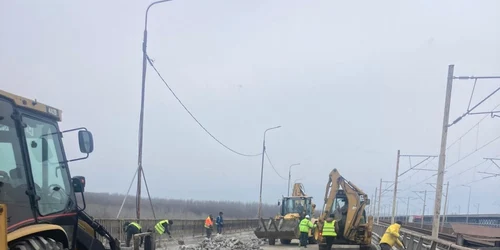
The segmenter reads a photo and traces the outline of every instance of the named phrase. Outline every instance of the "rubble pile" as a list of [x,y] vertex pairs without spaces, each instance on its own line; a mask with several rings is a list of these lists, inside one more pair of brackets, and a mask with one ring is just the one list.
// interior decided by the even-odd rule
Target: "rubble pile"
[[204,239],[201,243],[184,245],[179,246],[178,250],[262,250],[261,246],[266,244],[265,240],[255,238],[239,239],[235,237],[231,237],[229,238],[222,235],[217,235],[212,238],[212,240]]

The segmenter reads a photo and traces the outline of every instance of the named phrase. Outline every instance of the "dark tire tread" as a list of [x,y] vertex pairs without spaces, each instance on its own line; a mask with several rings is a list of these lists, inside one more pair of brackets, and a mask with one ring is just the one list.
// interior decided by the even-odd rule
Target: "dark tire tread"
[[60,242],[56,242],[54,239],[40,236],[33,236],[14,243],[9,249],[10,250],[67,250],[67,248],[64,248],[62,243]]
[[280,239],[280,243],[283,245],[287,245],[291,244],[291,240],[289,239]]

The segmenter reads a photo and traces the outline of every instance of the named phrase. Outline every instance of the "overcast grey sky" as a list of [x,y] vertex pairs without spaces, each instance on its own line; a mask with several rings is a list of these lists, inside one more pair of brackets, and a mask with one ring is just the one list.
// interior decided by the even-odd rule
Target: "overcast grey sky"
[[[149,54],[177,94],[204,125],[223,142],[236,150],[251,154],[261,151],[262,133],[266,128],[278,125],[284,126],[267,134],[267,150],[278,172],[286,178],[289,165],[298,162],[303,165],[294,168],[292,180],[301,178],[308,194],[318,198],[315,203],[321,204],[328,173],[334,168],[371,195],[381,179],[393,180],[397,148],[404,154],[438,154],[448,64],[456,64],[456,75],[500,75],[500,2],[496,0],[482,1],[293,1],[216,1],[177,0],[154,7],[149,15]],[[141,45],[145,8],[151,1],[55,1],[1,1],[0,6],[0,73],[2,89],[44,102],[63,110],[62,129],[85,126],[95,134],[95,151],[88,160],[72,163],[71,174],[87,176],[89,191],[125,193],[136,168],[141,69]],[[152,195],[158,197],[254,201],[259,199],[260,157],[241,157],[230,152],[216,143],[191,119],[149,67],[145,118],[144,165]],[[482,162],[482,157],[500,156],[498,140],[449,168],[445,180],[450,179],[450,212],[466,211],[468,189],[459,186],[481,178],[477,171],[500,173],[500,169],[487,163],[460,175],[462,171]],[[448,165],[500,135],[500,119],[485,118],[478,127],[451,148],[448,155]],[[481,203],[481,212],[499,212],[498,177],[473,183],[473,203]],[[426,182],[435,182],[435,177],[425,181],[433,172],[410,172],[402,177],[400,197],[415,196],[412,191],[433,189]],[[287,182],[278,177],[266,161],[263,200],[273,202],[286,193]],[[454,87],[451,120],[463,113],[467,105],[473,81],[457,81]],[[450,129],[449,145],[480,120],[482,116],[469,116]],[[500,85],[500,80],[479,83],[473,101],[479,100]],[[489,111],[500,102],[500,93],[480,107],[478,111]],[[65,140],[71,155],[75,156],[76,140]],[[420,213],[421,201],[412,201],[412,211]],[[434,195],[429,193],[428,212],[432,211]],[[402,171],[409,168],[408,159],[401,162]],[[437,169],[437,159],[425,167]],[[382,204],[391,203],[388,197]]]

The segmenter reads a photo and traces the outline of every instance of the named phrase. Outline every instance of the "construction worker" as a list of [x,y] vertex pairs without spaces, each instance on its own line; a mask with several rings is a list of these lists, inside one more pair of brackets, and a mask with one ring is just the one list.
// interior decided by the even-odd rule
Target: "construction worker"
[[338,225],[334,219],[333,216],[329,216],[331,217],[327,218],[323,225],[322,232],[322,237],[325,238],[327,248],[325,249],[330,250],[331,250],[334,241],[337,235],[336,231],[340,231]]
[[213,228],[213,218],[211,214],[206,218],[204,225],[204,226],[206,230],[206,235],[209,240],[211,237],[212,232]]
[[155,225],[155,229],[160,238],[161,238],[162,235],[164,235],[164,233],[167,233],[170,239],[171,238],[172,238],[171,234],[169,230],[170,226],[173,225],[173,220],[165,220],[167,219],[160,221]]
[[299,225],[300,237],[300,245],[298,246],[302,246],[306,248],[307,248],[309,230],[316,227],[316,222],[313,224],[310,220],[310,216],[308,215],[306,215],[304,219],[302,219]]
[[401,221],[397,221],[396,223],[390,225],[386,230],[384,234],[379,243],[381,250],[392,250],[392,248],[396,243],[399,248],[407,249],[404,245],[400,240],[400,235],[399,233],[402,223]]
[[[125,222],[124,225],[124,232],[126,232],[126,247],[130,247],[130,242],[134,234],[138,234],[142,232],[142,228],[138,223],[134,222]],[[143,237],[140,237],[140,246],[142,246],[143,242]]]
[[219,212],[219,216],[216,219],[217,232],[218,234],[222,234],[222,230],[224,225],[223,220],[223,212]]

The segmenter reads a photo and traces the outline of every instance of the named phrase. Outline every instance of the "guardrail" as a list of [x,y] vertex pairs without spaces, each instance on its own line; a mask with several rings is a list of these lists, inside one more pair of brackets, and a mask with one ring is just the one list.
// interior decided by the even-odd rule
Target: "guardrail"
[[[438,250],[436,249],[445,250],[474,250],[474,248],[470,248],[457,245],[452,242],[447,241],[440,239],[434,239],[430,236],[407,230],[401,228],[400,233],[403,239],[403,242],[408,250]],[[378,242],[380,238],[385,232],[387,228],[387,225],[375,224],[373,226],[373,235],[377,238],[375,242]]]
[[[428,228],[424,227],[425,228],[421,228],[420,225],[416,225],[415,223],[403,223],[402,227],[407,230],[413,231],[419,233],[421,233],[425,235],[430,235],[432,230],[432,227]],[[453,232],[452,228],[441,228],[440,232],[439,233],[439,237],[440,239],[456,243],[456,238],[457,237],[453,236]],[[390,225],[390,221],[380,221],[381,226],[382,225],[386,225],[386,226]]]
[[[452,230],[451,227],[451,223],[456,223],[472,225],[490,227],[496,228],[500,228],[500,224],[490,223],[475,223],[455,222],[451,221],[453,222],[446,221],[443,225],[442,221],[439,226],[445,230],[442,232],[446,232],[446,230]],[[432,227],[432,221],[424,221],[423,223],[423,227],[427,229],[431,229]],[[414,225],[416,227],[421,227],[421,223],[420,221],[414,222],[410,222],[406,223],[406,220],[400,220],[403,222],[410,225]],[[391,221],[391,217],[380,217],[380,221]]]
[[[173,237],[200,236],[205,235],[204,220],[180,220],[172,219],[174,223],[171,226],[171,233]],[[135,219],[96,219],[97,222],[104,226],[112,236],[120,240],[120,242],[125,242],[126,234],[123,230],[123,226],[125,222],[135,221]],[[257,228],[259,224],[258,219],[251,219],[229,220],[225,219],[224,224],[223,233],[233,233],[246,231]],[[142,231],[145,232],[149,229],[154,230],[154,226],[160,220],[148,219],[142,219],[138,222],[142,226]],[[214,233],[216,229],[214,224]],[[104,239],[100,238],[98,239],[102,241]]]
[[[460,235],[456,235],[452,228],[445,228],[439,232],[439,239],[443,240],[455,243],[455,244],[468,247],[490,247],[494,246],[499,243],[493,243],[486,241],[482,241],[479,239],[473,239],[473,237],[466,237],[467,239]],[[432,227],[426,227],[422,228],[420,224],[415,226],[415,223],[404,223],[403,228],[407,230],[423,234],[428,236],[431,235]],[[380,224],[387,226],[391,223],[387,221],[380,221]],[[472,224],[467,224],[470,225]]]

